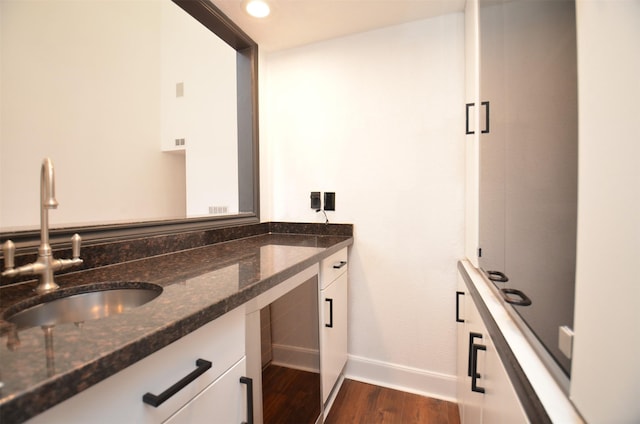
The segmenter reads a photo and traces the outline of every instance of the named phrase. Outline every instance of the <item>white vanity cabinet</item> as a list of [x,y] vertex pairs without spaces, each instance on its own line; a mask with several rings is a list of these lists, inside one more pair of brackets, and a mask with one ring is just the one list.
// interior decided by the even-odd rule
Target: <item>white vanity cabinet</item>
[[[104,423],[127,422],[136,423],[159,423],[167,421],[174,423],[225,422],[247,422],[247,408],[248,386],[239,380],[245,373],[245,316],[244,307],[239,307],[99,383],[31,419],[29,423],[50,423],[54,422],[77,423]],[[212,366],[157,407],[144,403],[143,396],[148,393],[159,395],[189,374],[197,370],[196,362],[200,359],[210,362]]]
[[462,424],[495,423],[528,423],[529,421],[491,338],[476,306],[460,276],[456,296],[457,305],[456,312],[456,318],[458,329],[457,371],[458,377],[457,394]]
[[347,247],[321,261],[320,270],[320,294],[319,298],[320,322],[320,355],[323,403],[326,405],[330,395],[334,389],[347,361],[347,322],[348,282]]

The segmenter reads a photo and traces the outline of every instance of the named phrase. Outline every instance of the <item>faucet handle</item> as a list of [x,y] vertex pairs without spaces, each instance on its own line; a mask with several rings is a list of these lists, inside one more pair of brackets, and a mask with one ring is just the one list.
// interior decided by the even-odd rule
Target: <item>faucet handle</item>
[[73,259],[78,259],[80,256],[81,242],[82,240],[80,235],[76,233],[71,237],[72,245],[72,253]]
[[2,246],[2,248],[4,255],[4,266],[5,270],[9,270],[13,269],[15,265],[14,261],[15,253],[15,244],[11,240],[7,240]]

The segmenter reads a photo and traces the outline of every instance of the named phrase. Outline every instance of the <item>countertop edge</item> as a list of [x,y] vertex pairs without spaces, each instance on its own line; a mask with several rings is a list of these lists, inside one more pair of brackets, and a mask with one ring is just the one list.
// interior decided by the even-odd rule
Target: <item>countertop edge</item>
[[479,270],[472,265],[468,260],[460,260],[457,267],[472,298],[475,302],[479,312],[495,345],[499,356],[524,409],[531,422],[542,423],[562,422],[567,423],[580,423],[584,422],[566,394],[545,365],[523,333],[521,328],[511,315],[488,282],[484,278]]

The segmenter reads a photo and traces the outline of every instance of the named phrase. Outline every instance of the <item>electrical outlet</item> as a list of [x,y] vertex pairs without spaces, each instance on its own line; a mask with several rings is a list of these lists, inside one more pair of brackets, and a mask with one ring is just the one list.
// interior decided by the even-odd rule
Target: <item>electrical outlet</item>
[[319,192],[311,192],[310,199],[311,199],[310,206],[312,209],[317,210],[321,209],[321,193]]
[[324,210],[327,211],[335,211],[335,192],[325,192],[324,195]]

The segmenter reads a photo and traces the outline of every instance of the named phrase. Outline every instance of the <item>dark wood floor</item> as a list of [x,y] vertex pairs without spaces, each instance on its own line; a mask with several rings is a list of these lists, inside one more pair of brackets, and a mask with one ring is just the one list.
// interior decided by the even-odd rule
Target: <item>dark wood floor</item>
[[460,424],[457,404],[440,400],[345,379],[327,418],[325,424],[357,423],[371,424]]
[[268,365],[263,371],[262,375],[263,381],[263,419],[265,424],[314,424],[320,413],[321,404],[320,385],[320,377],[318,373],[309,372],[272,365]]
[[[330,424],[358,423],[365,424],[460,424],[457,404],[454,403],[345,379],[338,393],[325,423]],[[320,408],[319,374],[270,365],[263,372],[263,409],[265,423],[300,424],[313,423],[319,414]]]

